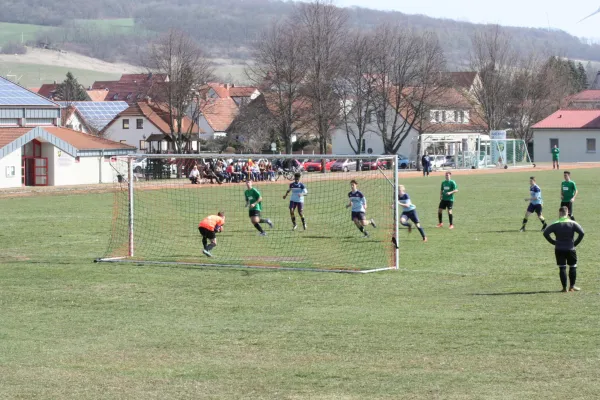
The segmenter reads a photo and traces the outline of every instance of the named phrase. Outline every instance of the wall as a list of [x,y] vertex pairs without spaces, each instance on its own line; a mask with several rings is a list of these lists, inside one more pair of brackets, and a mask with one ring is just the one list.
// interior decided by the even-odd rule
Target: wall
[[[534,130],[534,162],[552,162],[552,156],[550,150],[550,138],[559,140],[558,146],[560,150],[560,161],[565,162],[600,162],[600,129],[591,130],[562,130],[558,129],[552,130]],[[587,153],[586,142],[588,138],[596,138],[596,153]]]
[[[374,122],[369,125],[370,131],[367,131],[364,136],[365,142],[365,154],[369,154],[367,149],[371,148],[372,152],[371,154],[376,155],[384,154],[384,148],[382,139],[375,122]],[[332,134],[332,153],[347,155],[355,154],[348,141],[345,128],[337,128]],[[407,157],[411,160],[417,159],[414,149],[417,149],[414,142],[419,133],[413,128],[404,140],[397,153]]]
[[[124,140],[126,144],[133,146],[139,149],[140,145],[140,140],[144,140],[143,137],[145,134],[146,138],[153,134],[158,134],[162,133],[159,129],[148,120],[141,116],[144,121],[143,125],[143,129],[137,129],[137,124],[136,120],[140,117],[134,117],[130,116],[126,118],[122,117],[118,118],[115,122],[113,122],[105,132],[105,138],[118,142]],[[129,129],[123,129],[123,119],[129,119]]]
[[[53,160],[51,164],[49,159],[49,163],[54,171],[52,185],[57,186],[86,184],[111,183],[116,180],[116,172],[111,166],[109,161],[111,157],[79,157],[79,160],[75,157],[54,147]],[[100,168],[102,172],[100,176]]]
[[[16,188],[22,186],[22,171],[21,158],[22,152],[20,148],[0,159],[0,188]],[[15,167],[15,176],[8,178],[6,176],[6,167]]]

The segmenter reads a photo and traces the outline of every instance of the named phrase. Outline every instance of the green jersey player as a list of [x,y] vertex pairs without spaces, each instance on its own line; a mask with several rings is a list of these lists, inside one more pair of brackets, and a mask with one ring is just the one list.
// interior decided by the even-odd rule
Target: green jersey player
[[268,224],[270,228],[273,228],[273,224],[270,219],[266,218],[261,218],[262,204],[262,197],[259,191],[255,188],[253,188],[253,183],[250,179],[246,183],[247,189],[244,194],[245,194],[246,203],[246,207],[249,207],[249,215],[251,222],[254,226],[260,233],[261,236],[265,236],[267,235],[261,227],[260,223],[264,223]]
[[575,182],[571,180],[570,173],[569,171],[564,171],[564,180],[561,184],[561,207],[567,207],[568,211],[568,215],[572,220],[576,220],[573,216],[573,204],[578,193],[578,191]]
[[458,188],[456,182],[451,179],[451,172],[449,171],[445,173],[445,180],[441,183],[440,197],[440,201],[438,209],[438,220],[439,222],[437,226],[438,228],[443,227],[442,214],[444,209],[448,209],[449,224],[449,229],[454,229],[453,220],[453,211],[454,194],[458,192]]

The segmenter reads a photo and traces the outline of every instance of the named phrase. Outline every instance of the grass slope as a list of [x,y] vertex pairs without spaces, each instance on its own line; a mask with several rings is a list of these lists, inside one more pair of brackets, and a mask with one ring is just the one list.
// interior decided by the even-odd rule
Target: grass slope
[[[125,398],[195,399],[199,398],[434,399],[585,399],[597,397],[600,387],[596,372],[600,354],[598,337],[599,273],[594,263],[600,248],[597,239],[600,223],[595,201],[600,197],[596,169],[573,171],[580,192],[574,212],[587,234],[581,246],[578,283],[583,292],[561,294],[552,248],[542,237],[536,219],[531,219],[529,232],[518,234],[528,192],[528,173],[456,176],[460,191],[455,204],[456,230],[435,229],[440,177],[402,179],[416,204],[430,240],[422,244],[417,233],[401,232],[402,271],[360,275],[252,271],[133,265],[92,264],[91,260],[105,250],[112,212],[112,194],[100,194],[0,199],[0,226],[0,377],[0,398],[120,399]],[[536,174],[543,191],[547,219],[555,219],[561,172],[546,171]]]
[[97,80],[118,80],[122,74],[105,73],[98,71],[59,66],[53,66],[38,64],[11,62],[0,62],[0,75],[5,76],[8,74],[15,75],[19,79],[19,84],[26,87],[39,87],[44,83],[62,82],[68,72],[73,73],[80,83],[86,87]]
[[47,26],[27,24],[18,24],[14,23],[0,22],[0,47],[7,42],[21,43],[23,38],[23,44],[30,40],[35,40],[40,32],[46,31],[50,31],[57,28]]

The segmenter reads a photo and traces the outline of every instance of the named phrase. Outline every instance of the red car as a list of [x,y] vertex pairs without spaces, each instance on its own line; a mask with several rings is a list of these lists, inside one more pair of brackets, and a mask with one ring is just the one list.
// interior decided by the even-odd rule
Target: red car
[[[310,160],[304,163],[304,167],[305,171],[310,172],[317,172],[322,170],[322,167],[321,160]],[[326,171],[330,171],[331,167],[331,165],[336,161],[327,159],[326,162],[325,167]]]
[[368,170],[386,169],[387,165],[386,166],[386,162],[379,160],[369,160],[371,161],[366,161],[362,163],[362,168],[361,168],[363,171]]

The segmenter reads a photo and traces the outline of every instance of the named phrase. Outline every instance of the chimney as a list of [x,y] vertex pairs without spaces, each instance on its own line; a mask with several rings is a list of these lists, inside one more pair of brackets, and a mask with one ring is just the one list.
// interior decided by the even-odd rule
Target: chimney
[[559,114],[558,118],[562,118],[562,114]]

